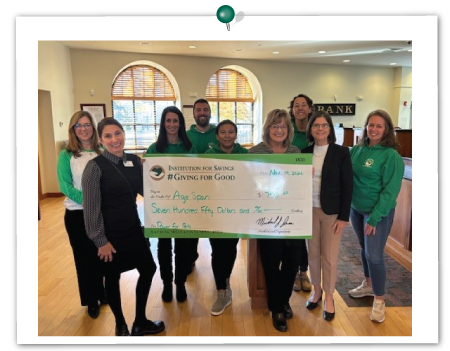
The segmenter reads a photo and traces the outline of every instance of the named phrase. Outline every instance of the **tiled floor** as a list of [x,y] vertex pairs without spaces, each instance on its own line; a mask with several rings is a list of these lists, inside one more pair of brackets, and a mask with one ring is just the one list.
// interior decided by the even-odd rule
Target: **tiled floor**
[[[340,250],[340,257],[338,265],[338,280],[336,284],[336,289],[349,307],[354,307],[371,306],[373,301],[371,297],[356,299],[350,297],[348,291],[360,285],[364,277],[360,257],[360,250],[356,235],[350,225],[344,231],[342,238]],[[387,307],[396,306],[412,306],[412,274],[388,255],[385,253],[387,274],[385,299]]]

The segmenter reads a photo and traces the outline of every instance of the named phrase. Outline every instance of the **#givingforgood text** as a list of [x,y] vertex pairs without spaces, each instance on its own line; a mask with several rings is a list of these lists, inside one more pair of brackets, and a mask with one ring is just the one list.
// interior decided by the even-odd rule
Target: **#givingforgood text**
[[[192,180],[196,181],[201,180],[227,180],[231,181],[237,179],[234,175],[218,173],[210,174],[191,174],[171,173],[167,173],[167,180],[186,181]],[[181,172],[227,172],[234,171],[234,166],[220,166],[214,165],[216,166],[169,166],[168,171]]]

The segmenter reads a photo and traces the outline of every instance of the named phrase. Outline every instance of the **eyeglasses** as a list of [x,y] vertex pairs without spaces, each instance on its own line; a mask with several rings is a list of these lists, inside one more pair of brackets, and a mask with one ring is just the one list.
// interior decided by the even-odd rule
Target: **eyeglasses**
[[92,128],[92,124],[89,123],[81,124],[78,123],[74,125],[74,128],[77,129],[81,129],[83,127],[86,129],[90,128],[91,126]]
[[322,129],[327,129],[331,126],[327,123],[320,124],[318,123],[314,123],[313,125],[312,123],[312,128],[316,128],[319,129],[317,128],[322,127]]
[[275,131],[279,129],[285,130],[289,127],[286,125],[272,125],[270,128]]

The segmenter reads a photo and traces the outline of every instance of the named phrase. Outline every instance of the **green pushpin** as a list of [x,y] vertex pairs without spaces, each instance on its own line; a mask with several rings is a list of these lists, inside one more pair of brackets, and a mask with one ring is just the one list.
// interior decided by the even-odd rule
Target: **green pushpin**
[[230,25],[229,23],[234,19],[235,15],[235,13],[232,7],[228,5],[222,5],[217,11],[216,15],[219,21],[226,24],[228,31],[230,31]]

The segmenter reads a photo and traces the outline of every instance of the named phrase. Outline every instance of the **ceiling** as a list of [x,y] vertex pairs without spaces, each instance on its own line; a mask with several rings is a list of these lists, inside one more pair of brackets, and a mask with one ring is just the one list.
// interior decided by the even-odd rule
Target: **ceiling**
[[[412,67],[412,41],[406,40],[402,41],[58,41],[69,48],[80,49],[99,50],[119,52],[177,55],[203,57],[261,60],[340,65],[352,65],[383,67]],[[189,48],[190,44],[197,48]],[[327,53],[317,53],[322,50]],[[343,60],[350,60],[350,62],[343,62]]]

